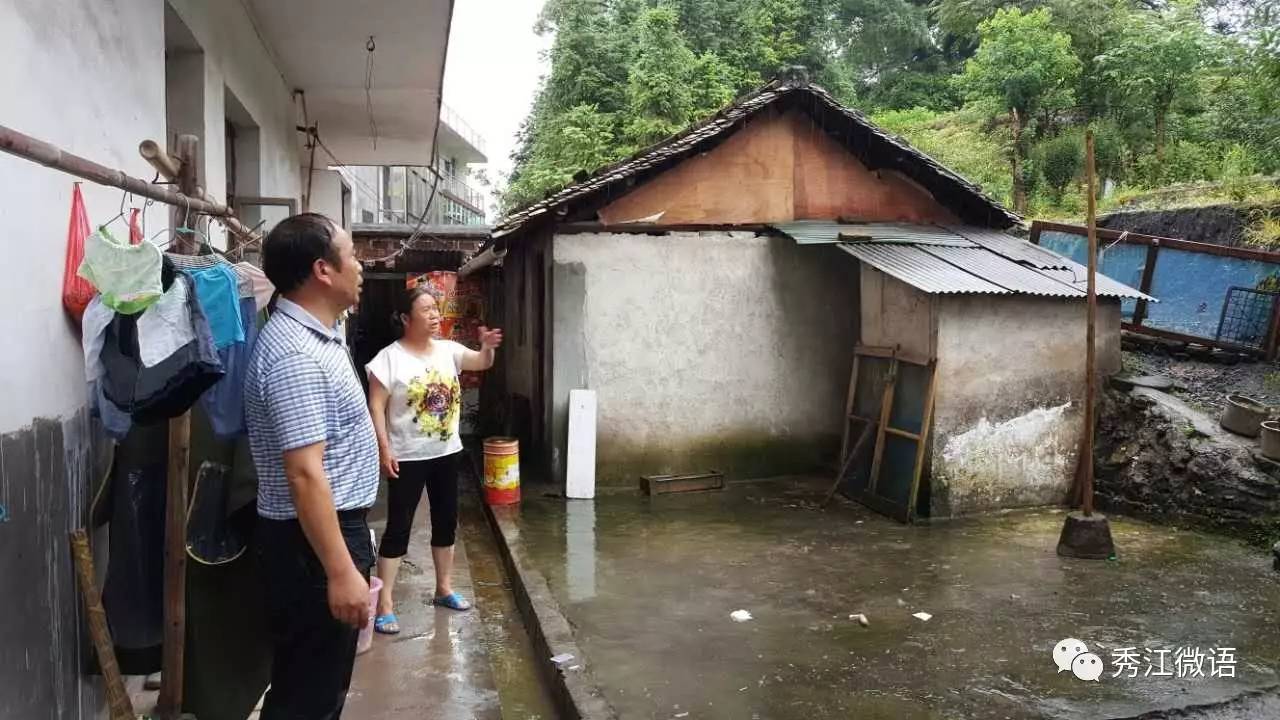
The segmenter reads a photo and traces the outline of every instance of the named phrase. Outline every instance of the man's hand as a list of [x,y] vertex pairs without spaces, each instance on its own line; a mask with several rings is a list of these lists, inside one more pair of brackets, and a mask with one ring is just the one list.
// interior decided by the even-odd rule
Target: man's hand
[[380,450],[380,464],[382,469],[389,478],[399,478],[399,466],[397,458],[388,450]]
[[330,578],[328,584],[328,602],[331,613],[336,620],[362,630],[368,623],[370,592],[368,584],[353,565],[349,571],[337,578]]
[[493,350],[500,346],[503,338],[501,329],[495,328],[491,330],[483,325],[478,328],[478,335],[482,351]]

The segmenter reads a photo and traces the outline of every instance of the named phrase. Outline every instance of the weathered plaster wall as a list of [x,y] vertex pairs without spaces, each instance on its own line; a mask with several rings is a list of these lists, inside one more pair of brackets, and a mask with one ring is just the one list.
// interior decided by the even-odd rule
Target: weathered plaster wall
[[[954,516],[998,508],[1061,503],[1066,499],[1074,473],[1081,429],[1085,371],[1086,308],[1083,302],[1025,296],[1004,297],[968,295],[940,297],[937,336],[937,389],[931,453],[931,516]],[[1118,371],[1120,362],[1119,302],[1101,301],[1097,337],[1099,372],[1104,376]]]
[[663,235],[621,234],[572,234],[555,236],[553,282],[554,338],[553,440],[555,477],[562,478],[569,389],[584,387],[598,391],[598,478],[601,483],[633,484],[641,474],[719,469],[733,476],[752,477],[811,469],[837,454],[845,392],[858,322],[858,276],[856,263],[833,248],[798,248],[791,241],[738,232],[680,232]]
[[903,353],[922,358],[934,357],[937,320],[935,298],[866,264],[861,264],[861,343],[868,346],[889,347],[898,346]]

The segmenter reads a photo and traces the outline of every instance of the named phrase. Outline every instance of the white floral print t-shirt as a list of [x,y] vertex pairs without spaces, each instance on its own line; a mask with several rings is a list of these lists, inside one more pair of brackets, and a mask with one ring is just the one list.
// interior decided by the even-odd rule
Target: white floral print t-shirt
[[466,347],[450,340],[434,339],[430,355],[419,355],[410,351],[397,341],[380,351],[366,366],[366,370],[389,391],[387,415],[390,450],[398,461],[426,460],[451,454],[462,450],[462,443],[458,433],[461,404],[459,373]]

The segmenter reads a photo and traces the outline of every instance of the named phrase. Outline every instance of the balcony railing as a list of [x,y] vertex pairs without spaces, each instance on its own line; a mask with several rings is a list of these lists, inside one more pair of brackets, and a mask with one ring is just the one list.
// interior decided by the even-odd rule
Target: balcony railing
[[[457,176],[440,172],[438,181],[431,170],[422,167],[388,166],[368,169],[375,172],[359,172],[360,178],[356,180],[355,207],[354,217],[361,222],[386,223],[413,223],[424,212],[430,199],[431,205],[426,222],[430,224],[483,224],[485,217],[484,194]],[[433,183],[436,187],[435,199],[431,200]]]
[[476,130],[465,121],[459,113],[449,106],[442,103],[440,110],[440,119],[473,147],[483,154],[486,152],[484,139]]
[[483,211],[484,205],[484,197],[482,192],[470,186],[463,180],[455,176],[441,173],[439,192],[451,195],[456,199],[471,206],[475,209]]

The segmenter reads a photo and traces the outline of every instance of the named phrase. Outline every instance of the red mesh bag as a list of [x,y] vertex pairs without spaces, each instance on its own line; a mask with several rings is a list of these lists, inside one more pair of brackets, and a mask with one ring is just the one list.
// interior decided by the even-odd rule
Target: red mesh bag
[[95,294],[95,289],[88,281],[80,277],[77,272],[85,254],[85,242],[90,233],[90,227],[79,183],[73,183],[73,196],[68,228],[62,292],[62,301],[66,311],[79,324],[85,310]]
[[138,245],[144,240],[142,228],[140,227],[139,220],[141,210],[137,208],[133,208],[130,212],[129,220],[130,240],[130,245]]

